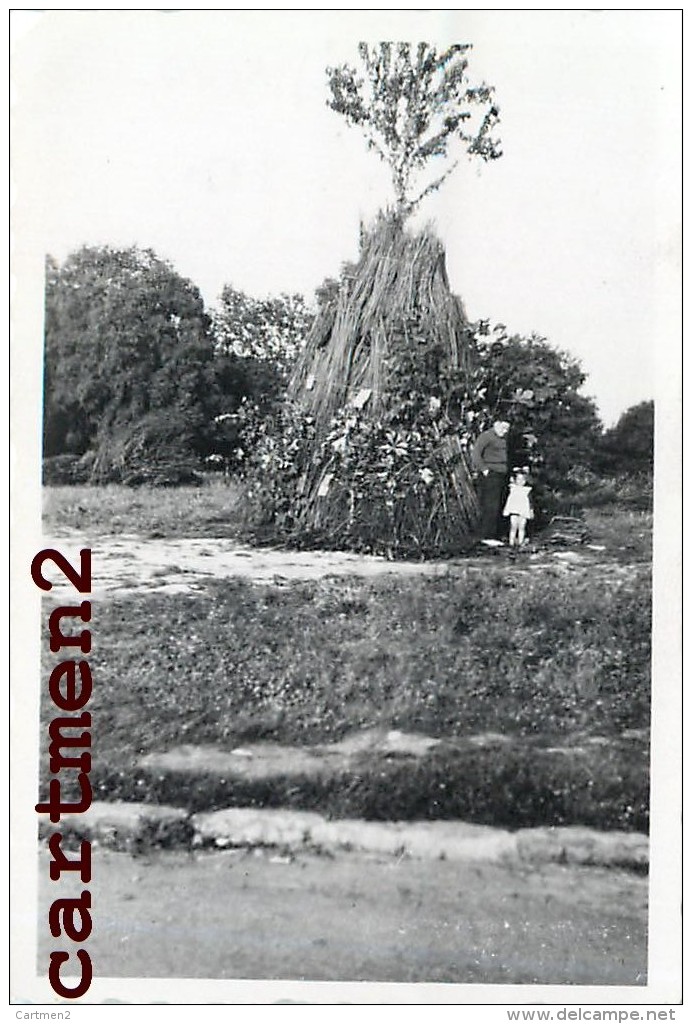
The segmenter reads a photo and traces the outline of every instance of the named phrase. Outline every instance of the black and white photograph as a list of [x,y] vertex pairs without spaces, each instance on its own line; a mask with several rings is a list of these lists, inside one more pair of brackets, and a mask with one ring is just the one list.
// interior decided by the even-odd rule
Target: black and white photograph
[[682,10],[279,11],[183,10],[15,10],[10,13],[11,941],[10,1002],[65,1011],[81,1004],[470,1004],[479,1023],[529,1019],[527,1004],[545,1004],[546,1020],[669,1019],[682,1009],[681,659],[682,443],[681,290]]

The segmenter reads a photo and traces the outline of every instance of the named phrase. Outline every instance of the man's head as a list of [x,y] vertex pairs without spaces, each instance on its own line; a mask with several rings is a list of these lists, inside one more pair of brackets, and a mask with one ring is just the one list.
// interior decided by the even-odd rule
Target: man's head
[[509,430],[510,425],[508,421],[499,419],[494,421],[493,428],[496,434],[501,438],[506,436]]

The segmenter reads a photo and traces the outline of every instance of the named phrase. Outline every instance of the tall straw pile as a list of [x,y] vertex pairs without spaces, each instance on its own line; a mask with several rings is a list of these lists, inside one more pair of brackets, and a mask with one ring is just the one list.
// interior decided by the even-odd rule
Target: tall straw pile
[[381,216],[372,230],[362,235],[359,260],[345,269],[338,288],[319,311],[289,385],[289,400],[298,417],[309,426],[309,440],[298,449],[291,513],[294,537],[327,545],[388,553],[392,556],[425,556],[461,550],[474,528],[479,513],[462,438],[464,409],[460,396],[467,390],[473,355],[472,334],[461,302],[449,288],[443,247],[429,229],[417,234],[406,232],[396,220]]
[[430,341],[442,343],[449,368],[469,369],[469,351],[466,316],[461,300],[452,294],[447,276],[443,246],[429,228],[417,235],[406,232],[395,218],[381,215],[372,231],[363,235],[359,260],[352,269],[344,272],[337,297],[324,305],[317,315],[290,383],[289,395],[300,400],[302,406],[314,416],[317,424],[323,425],[358,392],[370,389],[369,407],[372,415],[376,415],[387,395],[388,365],[396,354],[400,324],[416,321]]

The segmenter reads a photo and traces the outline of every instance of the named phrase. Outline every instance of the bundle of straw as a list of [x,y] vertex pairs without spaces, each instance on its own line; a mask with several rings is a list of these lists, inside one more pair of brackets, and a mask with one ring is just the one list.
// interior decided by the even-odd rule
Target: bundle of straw
[[[393,377],[402,364],[402,345],[407,344],[405,324],[416,323],[416,341],[437,346],[443,365],[452,370],[471,370],[470,332],[462,301],[450,291],[443,247],[429,228],[418,234],[409,233],[392,217],[380,216],[373,229],[363,234],[358,262],[344,271],[337,293],[319,310],[289,385],[289,398],[314,420],[316,437],[313,458],[305,465],[296,499],[297,513],[308,533],[311,528],[329,543],[342,547],[344,524],[354,525],[353,494],[329,485],[333,468],[316,455],[336,415],[348,405],[376,422],[393,398]],[[410,497],[396,512],[398,525],[391,528],[416,534],[421,552],[450,550],[452,536],[460,541],[471,533],[478,515],[475,493],[463,451],[446,451],[442,445],[437,458],[437,494],[424,523],[417,521]],[[368,543],[372,549],[388,549],[387,538],[371,537]]]
[[443,247],[429,228],[417,235],[406,232],[395,219],[381,216],[372,231],[364,235],[359,259],[352,271],[344,274],[337,297],[324,305],[316,317],[289,386],[289,398],[297,398],[318,424],[324,424],[358,392],[370,390],[369,408],[375,416],[382,401],[386,400],[389,360],[396,355],[392,326],[415,318],[429,338],[442,341],[451,368],[468,368],[467,318],[461,300],[450,292]]

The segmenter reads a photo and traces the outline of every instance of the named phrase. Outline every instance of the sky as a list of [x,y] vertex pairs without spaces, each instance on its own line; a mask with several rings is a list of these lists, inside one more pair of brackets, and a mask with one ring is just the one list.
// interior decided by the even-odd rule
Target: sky
[[587,376],[583,392],[594,397],[606,427],[632,404],[676,391],[680,254],[680,12],[606,11],[239,12],[211,11],[93,11],[13,12],[12,145],[14,253],[40,264],[47,252],[61,260],[83,244],[150,247],[198,286],[211,307],[226,283],[255,296],[301,291],[310,300],[316,287],[356,254],[359,227],[391,200],[388,171],[358,133],[327,107],[326,66],[354,61],[359,39],[471,43],[471,78],[495,85],[503,158],[486,165],[465,158],[439,192],[425,201],[411,226],[431,222],[445,245],[451,287],[463,299],[469,317],[504,324],[512,334],[538,334],[579,361]]

